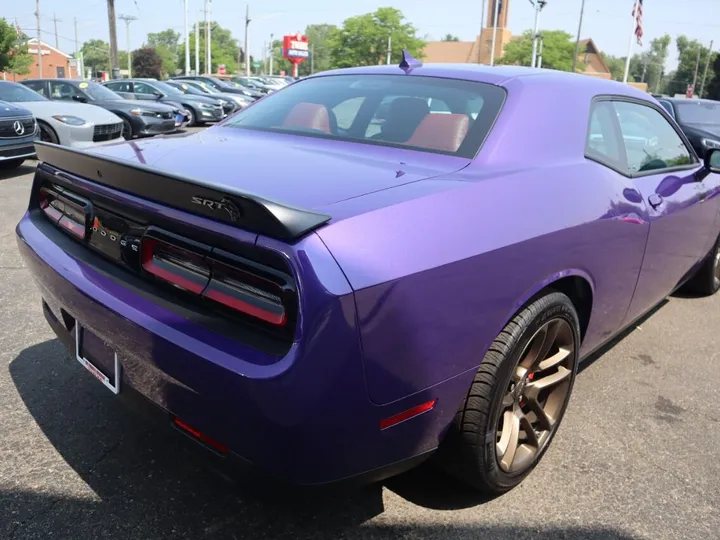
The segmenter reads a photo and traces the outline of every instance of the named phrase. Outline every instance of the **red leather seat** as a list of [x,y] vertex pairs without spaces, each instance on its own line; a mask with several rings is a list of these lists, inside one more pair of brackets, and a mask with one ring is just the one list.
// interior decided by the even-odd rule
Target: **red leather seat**
[[454,152],[458,150],[468,131],[469,127],[469,119],[467,115],[463,114],[439,114],[428,114],[422,121],[406,144],[413,146],[435,150]]
[[283,122],[283,126],[290,127],[299,127],[318,130],[327,134],[331,133],[329,113],[325,105],[302,102],[295,105]]

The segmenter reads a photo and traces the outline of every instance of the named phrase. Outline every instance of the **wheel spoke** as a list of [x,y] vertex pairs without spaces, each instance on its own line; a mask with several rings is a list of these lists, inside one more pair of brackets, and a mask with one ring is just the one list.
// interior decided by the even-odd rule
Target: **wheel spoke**
[[531,423],[525,414],[521,412],[521,415],[519,420],[520,424],[520,428],[524,431],[526,438],[526,443],[536,448],[539,446],[539,440],[537,435]]
[[536,366],[543,360],[544,360],[555,341],[560,328],[560,321],[552,321],[542,328],[533,339],[527,352],[520,365],[530,371],[533,371]]
[[549,416],[537,400],[535,396],[524,396],[526,405],[530,408],[535,415],[537,424],[541,431],[549,431],[553,427],[555,420]]
[[563,366],[558,366],[557,371],[544,377],[529,382],[525,388],[524,393],[528,396],[537,397],[540,391],[550,388],[570,378],[571,374],[570,370]]
[[569,349],[563,347],[559,347],[558,352],[551,356],[542,360],[537,366],[537,370],[540,371],[546,370],[555,367],[559,365],[569,356],[571,352]]
[[504,470],[509,471],[515,458],[519,443],[520,423],[520,417],[513,411],[506,411],[504,415],[504,424],[501,439],[498,444],[498,452],[501,457],[500,463]]
[[512,406],[514,402],[514,397],[513,392],[508,392],[504,397],[502,401],[502,404],[503,410]]

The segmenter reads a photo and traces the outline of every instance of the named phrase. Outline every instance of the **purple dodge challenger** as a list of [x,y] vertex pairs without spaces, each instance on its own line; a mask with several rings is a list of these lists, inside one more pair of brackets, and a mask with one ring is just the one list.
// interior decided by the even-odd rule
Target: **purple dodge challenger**
[[720,288],[720,152],[712,152],[701,162],[676,124],[653,98],[630,87],[585,76],[522,68],[421,64],[408,57],[398,66],[376,66],[327,72],[293,83],[201,133],[109,145],[82,152],[42,143],[28,210],[17,227],[18,246],[40,289],[45,318],[73,356],[117,397],[143,403],[172,428],[197,442],[222,468],[260,471],[262,477],[294,485],[319,485],[345,480],[378,481],[429,458],[483,492],[499,494],[522,482],[546,452],[567,407],[579,363],[681,285],[709,295]]

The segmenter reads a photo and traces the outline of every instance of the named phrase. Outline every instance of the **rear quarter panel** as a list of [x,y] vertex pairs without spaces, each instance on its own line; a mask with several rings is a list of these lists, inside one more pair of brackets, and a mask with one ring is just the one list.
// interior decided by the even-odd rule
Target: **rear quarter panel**
[[[375,404],[386,404],[463,373],[477,368],[494,338],[518,309],[538,290],[558,279],[574,274],[587,280],[593,292],[592,312],[582,348],[585,353],[610,337],[621,325],[636,285],[648,232],[647,215],[641,199],[625,179],[583,156],[591,92],[570,92],[565,96],[552,96],[539,115],[536,101],[514,99],[524,91],[520,83],[509,90],[507,104],[480,156],[468,168],[452,175],[452,188],[386,206],[378,199],[378,209],[344,219],[319,231],[321,238],[338,261],[355,292],[369,396]],[[553,136],[537,139],[553,119]],[[394,197],[391,190],[370,197]]]

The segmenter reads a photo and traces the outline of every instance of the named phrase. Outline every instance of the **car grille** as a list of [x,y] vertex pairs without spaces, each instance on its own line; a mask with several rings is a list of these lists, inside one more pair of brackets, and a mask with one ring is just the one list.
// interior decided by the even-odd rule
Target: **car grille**
[[112,124],[96,125],[94,129],[93,140],[95,142],[99,142],[112,140],[120,137],[122,129],[122,123],[118,123],[116,124]]
[[[35,123],[33,117],[19,117],[21,118],[0,119],[0,138],[19,138],[32,136],[35,131]],[[22,125],[23,131],[19,134],[16,130],[16,122],[18,122]]]
[[174,113],[171,111],[167,112],[158,113],[157,117],[159,118],[166,119],[173,119],[174,117]]

